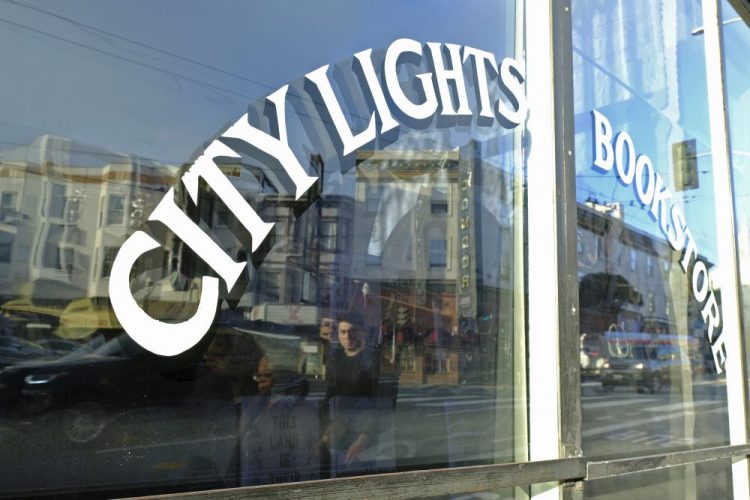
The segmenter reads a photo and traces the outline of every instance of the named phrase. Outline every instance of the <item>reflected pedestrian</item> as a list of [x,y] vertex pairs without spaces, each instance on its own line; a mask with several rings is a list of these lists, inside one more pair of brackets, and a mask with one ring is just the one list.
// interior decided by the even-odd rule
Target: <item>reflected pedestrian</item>
[[375,437],[375,428],[374,399],[376,392],[378,376],[378,363],[366,343],[360,316],[350,314],[339,318],[337,331],[339,344],[332,353],[331,372],[327,378],[327,389],[324,404],[324,419],[326,423],[326,432],[323,438],[329,446],[331,477],[365,472],[371,464],[365,457],[365,451]]
[[197,376],[195,393],[191,404],[196,427],[193,431],[204,440],[189,459],[189,472],[191,481],[205,481],[206,485],[213,488],[237,486],[240,410],[242,400],[258,393],[258,385],[253,379],[264,356],[263,351],[251,335],[231,330],[219,330],[204,354],[205,363],[202,372]]
[[243,400],[240,425],[240,463],[241,485],[252,485],[269,484],[318,479],[320,474],[318,412],[302,398],[275,393],[275,381],[274,372],[268,358],[264,356],[259,363],[257,371],[253,377],[257,384],[258,393]]

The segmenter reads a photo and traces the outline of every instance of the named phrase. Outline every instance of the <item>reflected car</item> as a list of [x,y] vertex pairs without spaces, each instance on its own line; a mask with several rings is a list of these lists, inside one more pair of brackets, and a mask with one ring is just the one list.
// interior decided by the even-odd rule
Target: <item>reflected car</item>
[[5,422],[18,426],[33,426],[43,419],[55,417],[60,429],[60,434],[74,442],[83,443],[96,439],[106,424],[107,416],[131,409],[176,404],[192,394],[196,370],[195,363],[173,371],[160,371],[133,357],[128,352],[123,334],[107,340],[98,334],[87,345],[57,358],[39,357],[10,365],[0,370],[0,416]]
[[[215,403],[231,401],[238,396],[233,391],[241,380],[241,396],[254,394],[256,387],[253,377],[261,356],[264,352],[275,361],[274,376],[278,390],[289,395],[304,396],[308,392],[306,381],[295,370],[299,339],[279,338],[275,335],[261,335],[257,332],[242,332],[232,328],[221,328],[203,353],[197,351],[180,358],[157,358],[146,352],[120,331],[95,335],[91,341],[74,351],[55,358],[38,357],[17,362],[0,370],[0,418],[17,426],[32,426],[51,417],[60,430],[59,434],[76,443],[84,443],[95,440],[113,418],[128,412],[159,408],[200,408]],[[51,352],[40,348],[40,352]]]
[[602,365],[600,372],[602,388],[607,392],[617,386],[635,386],[638,392],[649,392],[654,393],[664,388],[671,386],[674,381],[680,380],[682,373],[687,372],[692,376],[693,372],[689,358],[685,355],[677,345],[670,344],[630,345],[624,352],[622,357],[612,357]]
[[602,366],[606,360],[601,349],[601,336],[592,334],[581,334],[580,339],[580,354],[579,352],[581,374],[584,376],[598,376]]

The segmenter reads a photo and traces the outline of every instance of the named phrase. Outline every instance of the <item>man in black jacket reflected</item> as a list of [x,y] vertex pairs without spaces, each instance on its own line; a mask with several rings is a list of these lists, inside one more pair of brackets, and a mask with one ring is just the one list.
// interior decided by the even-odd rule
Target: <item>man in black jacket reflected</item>
[[326,431],[322,439],[329,445],[331,477],[365,473],[372,469],[372,459],[367,457],[366,451],[376,438],[376,420],[374,400],[377,388],[379,364],[376,353],[366,344],[366,337],[362,328],[361,317],[354,313],[338,318],[338,338],[339,344],[333,351],[330,362],[330,372],[327,377],[327,388],[324,409],[324,417],[327,421]]

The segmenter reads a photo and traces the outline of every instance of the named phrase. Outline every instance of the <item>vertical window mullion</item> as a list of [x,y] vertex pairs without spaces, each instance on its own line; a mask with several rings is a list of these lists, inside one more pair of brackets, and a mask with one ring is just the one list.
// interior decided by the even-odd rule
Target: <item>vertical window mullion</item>
[[[576,197],[576,172],[574,148],[575,138],[573,85],[572,0],[553,0],[553,46],[556,171],[557,214],[558,304],[560,376],[560,442],[562,458],[582,457],[582,411],[581,406],[579,296],[578,258],[576,250],[576,242],[578,230],[578,211]],[[564,487],[563,498],[582,498],[582,489],[575,487]],[[596,239],[596,250],[598,254],[598,239]]]
[[[723,243],[718,245],[719,261],[723,263],[720,273],[720,287],[722,291],[722,331],[727,351],[726,374],[730,445],[745,444],[747,440],[747,428],[742,347],[740,336],[737,263],[733,201],[729,195],[732,191],[728,143],[725,88],[724,84],[723,49],[721,42],[719,0],[703,0],[702,4],[711,142],[713,148],[711,157],[714,180],[716,207],[717,239]],[[746,498],[750,496],[748,481],[748,463],[746,457],[732,463],[734,498]]]
[[[557,198],[555,170],[558,166],[555,127],[555,90],[553,84],[553,0],[545,2],[525,2],[526,87],[529,110],[527,122],[527,132],[533,139],[526,162],[528,218],[528,360],[529,394],[529,461],[561,458],[560,435],[560,360],[559,356],[560,336],[559,328],[558,245],[565,243],[557,241]],[[559,488],[543,490],[532,487],[532,496],[537,499],[559,498]]]

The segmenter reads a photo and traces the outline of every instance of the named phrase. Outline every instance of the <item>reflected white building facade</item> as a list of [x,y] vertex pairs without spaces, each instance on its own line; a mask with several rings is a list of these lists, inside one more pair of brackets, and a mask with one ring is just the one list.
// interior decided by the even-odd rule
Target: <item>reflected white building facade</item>
[[6,297],[19,296],[29,297],[34,302],[57,301],[57,306],[81,298],[107,298],[108,276],[116,252],[128,234],[143,224],[155,203],[174,182],[177,168],[126,155],[120,155],[60,137],[44,135],[29,144],[0,151],[0,197],[2,204],[0,215],[0,288]]

